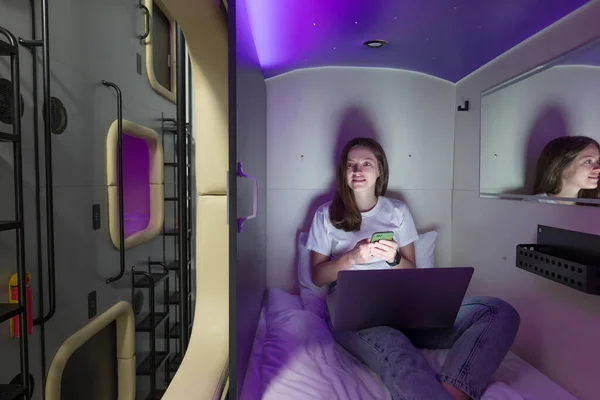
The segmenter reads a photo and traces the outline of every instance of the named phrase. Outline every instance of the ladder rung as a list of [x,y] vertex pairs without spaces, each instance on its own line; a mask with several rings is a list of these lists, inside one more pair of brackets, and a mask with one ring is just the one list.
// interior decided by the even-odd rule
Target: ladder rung
[[[178,167],[179,164],[176,162],[167,162],[163,164],[166,166],[173,167]],[[185,167],[190,168],[191,166],[191,164],[185,164]]]
[[153,283],[155,287],[157,285],[161,282],[168,276],[168,273],[151,273],[150,275],[152,276],[153,280],[151,281],[149,277],[145,275],[141,275],[140,279],[135,280],[134,285],[135,288],[150,288]]
[[166,390],[164,389],[156,389],[147,396],[149,397],[146,397],[146,400],[158,400],[162,399],[162,398],[166,392]]
[[177,372],[178,369],[182,361],[182,355],[177,353],[171,360],[170,358],[170,368],[171,372]]
[[22,307],[17,303],[1,303],[0,306],[0,323],[5,321],[15,316],[19,315],[22,311]]
[[7,142],[20,142],[21,140],[19,136],[13,134],[2,132],[0,132],[0,141]]
[[18,49],[14,46],[2,40],[0,40],[0,56],[2,56],[14,54],[18,54]]
[[167,318],[168,313],[159,312],[155,312],[155,316],[154,327],[152,321],[152,316],[149,314],[140,322],[136,325],[136,332],[149,332],[157,327],[161,322]]
[[179,268],[179,262],[176,260],[168,264],[167,268],[169,269],[167,270],[178,270]]
[[177,339],[181,337],[180,324],[178,323],[174,323],[169,332],[169,337],[173,339]]
[[20,228],[21,226],[20,222],[16,221],[0,221],[0,231],[2,231],[16,229]]
[[0,400],[10,400],[23,399],[26,392],[25,388],[21,385],[17,385],[1,384],[0,387]]
[[168,355],[168,352],[157,351],[154,356],[151,352],[137,367],[136,370],[137,375],[150,375],[152,371],[152,361],[155,356],[156,361],[156,365],[157,371],[160,366],[166,359]]
[[169,304],[172,305],[179,305],[180,303],[180,293],[177,291],[172,294],[169,299]]

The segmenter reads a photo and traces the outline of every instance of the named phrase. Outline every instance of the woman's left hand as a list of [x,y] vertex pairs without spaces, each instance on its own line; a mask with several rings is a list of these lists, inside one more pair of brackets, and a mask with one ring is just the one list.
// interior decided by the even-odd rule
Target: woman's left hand
[[381,259],[391,263],[393,262],[396,256],[396,252],[398,251],[398,245],[395,241],[381,240],[372,244],[373,248],[372,250],[374,255]]

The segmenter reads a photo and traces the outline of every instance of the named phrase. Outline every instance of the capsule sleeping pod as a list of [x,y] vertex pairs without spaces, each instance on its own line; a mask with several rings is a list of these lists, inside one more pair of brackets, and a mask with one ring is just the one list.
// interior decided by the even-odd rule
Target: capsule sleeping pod
[[512,1],[502,5],[471,1],[262,0],[0,1],[0,281],[0,399],[140,399],[360,399],[593,400],[598,398],[600,307],[600,186],[600,122],[597,107],[600,81],[600,0]]
[[61,1],[1,2],[0,7],[0,181],[3,192],[0,201],[0,399],[125,399],[194,398],[219,399],[226,395],[228,374],[229,269],[227,233],[228,85],[228,2],[207,0]]
[[[468,1],[284,1],[236,0],[235,126],[238,174],[235,197],[242,226],[236,235],[235,284],[235,365],[231,368],[230,396],[244,400],[265,399],[515,399],[591,400],[598,398],[600,311],[600,240],[598,194],[600,123],[597,110],[600,76],[600,1],[514,1],[499,3]],[[347,316],[369,307],[357,301],[386,305],[396,311],[422,307],[447,295],[443,285],[427,299],[416,288],[397,293],[362,270],[397,269],[397,277],[440,276],[443,268],[474,268],[454,325],[426,330],[411,329],[407,318],[406,331],[367,320],[384,320],[385,310],[373,308],[370,316],[362,316],[365,329],[336,330],[332,310],[343,309]],[[345,303],[330,300],[350,286],[352,276],[364,276],[364,290],[345,294]],[[393,241],[372,242],[372,234],[393,232]],[[398,304],[377,297],[396,296]]]

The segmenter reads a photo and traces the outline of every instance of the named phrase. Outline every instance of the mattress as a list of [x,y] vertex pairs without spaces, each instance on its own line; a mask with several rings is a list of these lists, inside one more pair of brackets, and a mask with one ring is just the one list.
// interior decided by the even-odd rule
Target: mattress
[[[241,400],[310,399],[337,400],[391,400],[390,393],[376,375],[335,342],[324,318],[324,302],[303,302],[302,297],[271,288],[269,292],[261,313],[254,343],[241,395]],[[564,389],[510,351],[494,375],[483,395],[482,400],[578,400]],[[422,349],[423,353],[436,372],[445,360],[448,350],[438,350]]]

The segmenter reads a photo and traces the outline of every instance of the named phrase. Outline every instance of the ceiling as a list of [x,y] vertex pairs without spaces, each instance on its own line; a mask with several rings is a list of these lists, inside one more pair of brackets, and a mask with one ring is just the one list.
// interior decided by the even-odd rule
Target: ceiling
[[[585,4],[588,0],[287,0],[236,0],[237,36],[250,33],[254,43],[253,49],[245,48],[251,41],[238,39],[238,53],[246,51],[254,52],[266,79],[296,69],[324,66],[382,67],[417,71],[456,82],[506,51]],[[389,45],[378,49],[371,49],[363,46],[364,41],[383,38]]]

